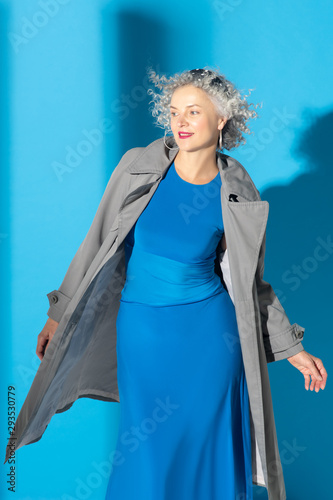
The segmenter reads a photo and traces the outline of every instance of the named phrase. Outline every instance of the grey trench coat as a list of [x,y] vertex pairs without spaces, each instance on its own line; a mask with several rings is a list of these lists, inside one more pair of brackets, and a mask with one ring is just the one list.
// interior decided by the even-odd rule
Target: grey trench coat
[[[145,147],[139,147],[128,150],[112,173],[90,228],[71,262],[59,289],[47,294],[50,306],[47,315],[60,323],[43,358],[15,423],[14,431],[7,444],[5,463],[14,451],[41,438],[53,415],[68,410],[79,397],[88,397],[106,401],[120,402],[117,383],[116,322],[120,296],[126,279],[124,239],[150,200],[178,151],[166,148],[162,137]],[[285,312],[269,283],[263,281],[266,227],[269,207],[268,202],[262,200],[248,173],[240,163],[226,154],[217,153],[217,163],[222,182],[220,193],[233,296],[249,395],[252,451],[252,483],[267,488],[269,500],[286,500],[286,493],[276,434],[267,363],[284,359],[301,351],[304,328],[295,323],[291,325]],[[222,248],[218,245],[216,263],[220,262]],[[170,148],[177,146],[172,138],[168,138]],[[218,274],[221,268],[218,264],[215,269]],[[192,204],[197,210],[195,196]],[[225,286],[221,271],[220,279]]]

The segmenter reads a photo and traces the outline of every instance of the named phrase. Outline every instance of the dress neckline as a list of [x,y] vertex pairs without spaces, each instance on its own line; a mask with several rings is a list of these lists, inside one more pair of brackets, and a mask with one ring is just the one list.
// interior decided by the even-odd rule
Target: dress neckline
[[215,181],[220,174],[220,172],[218,172],[214,178],[210,181],[206,183],[200,184],[194,183],[187,181],[180,176],[176,169],[174,162],[173,161],[172,166],[174,171],[177,177],[183,182],[192,186],[206,186]]

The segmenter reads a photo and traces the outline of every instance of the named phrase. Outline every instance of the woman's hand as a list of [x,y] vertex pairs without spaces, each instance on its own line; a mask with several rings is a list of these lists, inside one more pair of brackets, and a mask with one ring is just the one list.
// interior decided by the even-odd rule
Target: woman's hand
[[[38,338],[37,344],[36,353],[40,360],[42,360],[50,342],[59,324],[59,323],[54,320],[50,318],[46,321],[46,323],[41,332],[39,333]],[[44,350],[45,347],[45,352]]]
[[312,379],[310,388],[311,392],[314,388],[317,393],[321,387],[322,391],[325,387],[327,378],[327,373],[325,369],[322,361],[318,358],[303,350],[297,354],[288,358],[287,358],[290,363],[303,373],[305,380],[305,386],[306,390],[309,390],[310,376],[311,374]]

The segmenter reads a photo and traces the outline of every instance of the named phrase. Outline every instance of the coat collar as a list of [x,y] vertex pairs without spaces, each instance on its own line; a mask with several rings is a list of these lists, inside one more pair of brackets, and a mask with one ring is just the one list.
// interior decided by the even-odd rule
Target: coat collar
[[[162,175],[167,167],[172,163],[180,148],[173,149],[171,150],[166,147],[164,143],[164,137],[156,140],[143,149],[139,156],[134,159],[127,169],[131,174],[156,173]],[[172,137],[168,137],[166,141],[170,148],[175,148],[177,145]]]

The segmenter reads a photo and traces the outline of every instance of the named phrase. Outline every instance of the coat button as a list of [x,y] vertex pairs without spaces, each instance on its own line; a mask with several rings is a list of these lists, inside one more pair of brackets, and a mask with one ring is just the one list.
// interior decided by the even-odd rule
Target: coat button
[[304,334],[304,332],[302,331],[298,331],[296,335],[298,339],[299,338],[303,338]]
[[57,303],[58,301],[58,297],[56,295],[52,295],[52,301],[53,303]]

